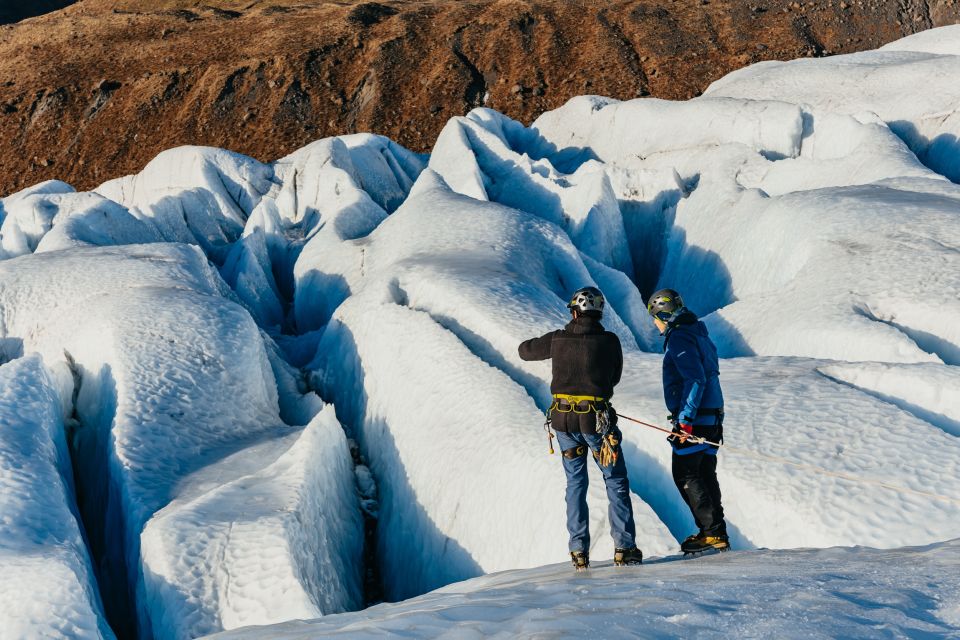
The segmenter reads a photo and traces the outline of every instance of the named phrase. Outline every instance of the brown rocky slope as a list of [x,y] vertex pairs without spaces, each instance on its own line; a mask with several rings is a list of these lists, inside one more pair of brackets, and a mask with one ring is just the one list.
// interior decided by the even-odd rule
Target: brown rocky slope
[[700,94],[710,82],[736,68],[764,59],[789,59],[870,49],[925,28],[960,22],[959,0],[382,0],[376,2],[301,0],[83,0],[65,9],[0,28],[0,196],[53,176],[86,190],[107,179],[136,171],[163,149],[183,144],[216,145],[269,161],[319,137],[359,131],[382,133],[415,150],[426,151],[447,119],[485,104],[525,122],[579,94],[599,94],[624,99],[647,95],[679,100]]

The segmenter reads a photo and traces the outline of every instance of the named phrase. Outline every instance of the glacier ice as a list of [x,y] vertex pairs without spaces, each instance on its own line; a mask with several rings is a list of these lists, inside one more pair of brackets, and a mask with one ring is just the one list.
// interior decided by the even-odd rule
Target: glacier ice
[[[365,256],[364,274],[345,274],[354,293],[337,309],[319,345],[315,364],[318,384],[362,445],[379,488],[379,560],[388,599],[404,598],[458,580],[511,566],[534,566],[566,553],[562,472],[555,460],[543,454],[542,411],[549,395],[548,386],[515,354],[519,337],[536,333],[563,317],[566,288],[557,278],[590,278],[562,230],[534,216],[455,193],[432,171],[423,172],[406,202],[359,245]],[[655,553],[665,553],[675,541],[645,503],[634,501],[643,548]],[[592,487],[589,499],[595,535],[592,550],[598,558],[612,555],[602,487]],[[621,326],[624,341],[633,339]]]
[[310,618],[360,608],[363,602],[361,583],[362,522],[356,497],[352,463],[342,429],[329,406],[320,412],[300,433],[242,450],[185,478],[178,488],[179,496],[150,519],[142,534],[144,580],[153,636],[159,638],[194,638],[214,631],[300,618]]
[[268,627],[253,627],[210,637],[219,640],[346,638],[368,640],[415,631],[420,638],[475,637],[607,637],[611,638],[738,637],[786,637],[863,638],[876,636],[878,630],[899,637],[953,637],[960,620],[958,566],[960,543],[954,542],[889,551],[858,547],[781,551],[761,550],[696,560],[658,559],[632,571],[605,565],[574,575],[566,564],[501,572],[456,584],[402,603],[384,604],[359,612],[311,621],[294,621]]
[[[80,422],[74,447],[80,481],[86,489],[80,507],[88,524],[93,554],[100,559],[107,605],[136,601],[141,633],[166,637],[166,629],[179,629],[177,638],[215,630],[208,618],[198,619],[196,610],[178,604],[176,589],[168,588],[151,563],[173,562],[181,547],[166,548],[161,542],[175,535],[186,544],[219,522],[221,513],[201,511],[183,519],[172,518],[152,524],[150,537],[144,531],[154,514],[178,498],[185,477],[262,440],[290,433],[279,416],[278,389],[263,339],[251,316],[228,296],[229,290],[195,245],[153,244],[71,249],[34,254],[0,262],[0,299],[7,335],[24,336],[24,352],[36,351],[54,366],[71,369],[74,375],[60,375],[62,398],[75,395],[74,410]],[[294,476],[265,470],[258,484],[278,497],[272,508],[292,516],[278,519],[271,535],[288,537],[292,548],[302,543],[303,519],[329,517],[329,512],[317,513],[317,501],[300,497],[297,487],[313,487],[323,477]],[[300,607],[290,604],[287,614],[306,616],[358,601],[356,579],[344,572],[338,581],[289,573],[285,578],[304,593]],[[326,483],[331,506],[351,505],[359,513],[349,456],[339,430],[340,443],[318,443],[315,426],[298,446],[309,451],[341,484]],[[334,549],[347,549],[362,531],[358,520],[335,516],[341,524],[329,527],[326,542]],[[277,586],[276,567],[244,564],[234,570],[240,580],[269,580]],[[250,618],[231,618],[217,609],[232,603],[205,592],[200,597],[218,625]]]
[[[516,343],[562,325],[569,291],[590,283],[604,288],[610,307],[604,321],[624,342],[626,370],[613,404],[626,415],[661,423],[659,337],[647,318],[643,298],[659,286],[675,286],[704,318],[720,348],[729,422],[719,468],[734,545],[740,549],[866,544],[879,547],[934,543],[954,536],[958,519],[956,368],[960,360],[960,233],[955,75],[960,29],[951,27],[912,36],[875,52],[751,66],[717,81],[703,97],[684,102],[577,97],[526,126],[486,108],[449,120],[428,158],[370,133],[318,140],[270,164],[217,148],[183,147],[162,153],[139,172],[81,194],[55,180],[0,199],[0,376],[48,377],[30,393],[44,397],[48,448],[67,417],[88,546],[58,541],[72,577],[53,592],[92,634],[108,635],[86,563],[97,563],[105,611],[113,624],[138,626],[144,637],[175,638],[362,607],[364,562],[377,562],[387,599],[403,598],[481,574],[551,563],[565,554],[563,474],[540,428],[549,400],[549,364],[519,361]],[[694,526],[670,476],[670,450],[660,433],[622,422],[641,547],[649,556],[669,553]],[[597,482],[590,491],[594,558],[610,557],[603,490]],[[955,609],[930,603],[931,616],[901,628],[926,632],[958,620]],[[379,623],[397,605],[301,628]],[[822,551],[868,566],[867,552]],[[891,552],[890,558],[926,558],[922,551]],[[376,537],[364,539],[373,514],[379,517]],[[66,449],[47,469],[62,474]],[[354,439],[369,467],[350,453]],[[66,481],[61,508],[74,498]]]
[[114,638],[102,611],[93,569],[78,519],[73,493],[73,474],[67,448],[67,437],[58,392],[40,357],[34,354],[0,366],[0,628],[4,637],[35,638]]
[[960,26],[953,25],[918,34],[887,45],[877,50],[815,59],[802,59],[785,62],[763,62],[733,72],[713,83],[705,92],[706,97],[728,97],[777,100],[843,114],[874,113],[889,125],[929,167],[955,181],[960,180],[960,148],[957,141],[960,134],[960,67],[957,43]]

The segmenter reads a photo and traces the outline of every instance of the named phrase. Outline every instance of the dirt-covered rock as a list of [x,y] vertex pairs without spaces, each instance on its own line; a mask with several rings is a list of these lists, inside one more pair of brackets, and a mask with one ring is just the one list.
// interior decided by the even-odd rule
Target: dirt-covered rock
[[365,130],[386,135],[415,150],[426,151],[447,119],[484,104],[525,122],[579,94],[598,94],[624,99],[647,95],[677,99],[692,98],[729,71],[760,60],[828,55],[874,48],[915,31],[960,21],[960,8],[955,0],[753,0],[609,0],[394,0],[325,2],[320,0],[83,0],[64,9],[0,28],[0,196],[55,176],[83,189],[138,169],[163,149],[186,143],[222,146],[265,160],[280,157],[316,138]]

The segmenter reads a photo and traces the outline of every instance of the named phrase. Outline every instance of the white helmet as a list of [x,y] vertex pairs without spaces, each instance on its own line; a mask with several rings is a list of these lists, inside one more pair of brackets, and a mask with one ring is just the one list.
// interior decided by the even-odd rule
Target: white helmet
[[589,286],[581,288],[574,292],[567,306],[571,310],[577,309],[581,312],[594,311],[602,313],[605,301],[602,292],[596,287]]

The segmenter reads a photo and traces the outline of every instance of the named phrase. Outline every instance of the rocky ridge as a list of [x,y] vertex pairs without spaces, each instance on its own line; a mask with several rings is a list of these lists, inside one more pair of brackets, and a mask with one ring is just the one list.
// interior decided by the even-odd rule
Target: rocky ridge
[[86,190],[107,179],[137,171],[161,150],[183,144],[214,145],[269,161],[320,137],[362,131],[384,134],[413,149],[426,152],[447,120],[484,104],[525,123],[579,94],[600,94],[624,100],[644,96],[683,100],[698,95],[714,80],[739,67],[763,60],[831,55],[872,48],[917,31],[960,21],[959,0],[612,0],[601,3],[584,0],[385,0],[381,1],[211,0],[83,0],[64,9],[0,28],[0,196],[54,176]]

